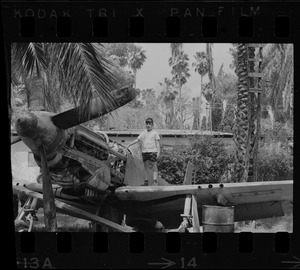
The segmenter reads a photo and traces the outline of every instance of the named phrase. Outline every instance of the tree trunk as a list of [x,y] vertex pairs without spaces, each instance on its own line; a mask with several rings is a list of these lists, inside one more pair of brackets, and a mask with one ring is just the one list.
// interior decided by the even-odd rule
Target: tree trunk
[[248,100],[249,96],[248,81],[247,58],[247,44],[238,44],[238,64],[237,68],[238,82],[237,105],[234,139],[236,146],[236,165],[235,172],[236,180],[240,182],[247,181],[248,173],[248,169],[246,166],[246,161],[248,134]]
[[274,130],[274,125],[275,119],[274,121],[275,117],[274,119],[274,113],[272,108],[269,104],[269,106],[267,106],[267,110],[270,118],[272,130]]
[[208,130],[209,124],[208,125],[209,117],[209,106],[207,105],[209,105],[206,101],[206,108],[205,106],[206,110],[206,116],[204,117],[206,117],[205,121],[206,119],[205,125],[205,129]]
[[227,103],[228,101],[227,100],[223,100],[222,104],[223,102],[222,106],[223,105],[222,121],[223,122],[224,122],[226,110],[227,108]]
[[246,174],[245,177],[244,181],[253,181],[254,173],[253,167],[254,157],[254,147],[256,139],[256,137],[255,130],[256,132],[255,124],[255,120],[257,116],[256,113],[256,107],[257,101],[254,93],[249,93],[249,100],[248,104],[249,112],[248,110],[249,115],[248,120],[248,134],[246,151],[245,162],[245,167],[246,169],[244,173]]
[[199,103],[200,101],[199,114],[199,129],[201,132],[202,122],[202,91],[203,77],[204,76],[200,75],[201,80],[200,89],[200,99]]
[[33,77],[25,79],[26,92],[27,96],[28,108],[39,111],[45,110],[45,104],[43,86],[42,79],[40,79],[36,76]]
[[[249,124],[250,144],[249,168],[248,181],[257,181],[258,177],[257,173],[258,173],[257,159],[259,146],[260,136],[260,130],[261,108],[261,92],[255,93],[251,92],[250,95],[250,103],[249,107],[251,108],[251,120]],[[254,87],[260,90],[261,86],[260,82],[262,75],[262,46],[259,46],[259,61],[256,70],[260,76],[256,78],[250,77],[249,83],[250,87]],[[248,51],[249,58],[255,58],[255,46],[249,46]],[[249,67],[251,72],[255,72],[255,66],[253,61],[249,61]],[[252,86],[251,84],[252,81]]]
[[199,102],[200,104],[199,98],[193,98],[193,104],[192,102],[193,110],[193,124],[191,130],[198,130],[200,129],[199,126],[200,121],[199,116],[199,108],[200,110]]
[[210,131],[212,131],[212,112],[211,101],[209,104],[209,110],[210,124]]
[[211,87],[214,92],[214,90],[216,85],[215,84],[215,79],[213,67],[212,48],[211,50],[212,43],[211,45],[211,43],[207,43],[206,45],[206,49],[208,64],[208,75],[211,83]]
[[253,162],[253,181],[258,181],[258,166],[257,162],[258,156],[258,152],[260,140],[260,130],[261,108],[261,95],[262,94],[258,93],[257,100],[257,115],[256,134],[256,140],[254,145]]
[[[253,44],[249,45],[243,44],[238,44],[238,65],[237,70],[238,78],[238,94],[237,107],[235,131],[234,136],[234,140],[236,144],[236,159],[237,163],[235,172],[236,180],[241,182],[250,181],[257,181],[257,158],[260,135],[260,119],[261,115],[260,96],[260,91],[254,93],[253,91],[249,92],[249,88],[260,89],[260,78],[262,77],[261,62],[263,60],[259,60],[258,68],[255,68],[255,64],[253,60],[255,57],[255,48],[257,45]],[[251,75],[249,76],[248,72],[254,72],[256,73],[255,77]],[[261,48],[260,49],[260,55],[259,59],[262,59]]]
[[165,123],[168,129],[171,129],[173,125],[174,112],[174,108],[173,95],[169,90],[169,84],[167,84],[166,87],[166,92],[165,96],[164,101],[166,108],[166,110]]
[[133,69],[134,79],[134,87],[136,90],[136,76],[137,70],[135,69]]
[[170,100],[170,128],[172,128],[174,124],[174,113],[175,115],[174,106],[174,100],[172,100],[174,99]]
[[183,127],[183,118],[182,103],[182,98],[181,87],[182,89],[181,80],[181,76],[179,76],[179,91],[180,105],[179,103],[180,109],[180,128],[182,131]]
[[[207,59],[208,65],[208,74],[211,85],[212,92],[214,93],[216,86],[215,78],[214,73],[213,66],[212,49],[212,45],[211,43],[207,43],[206,46]],[[210,131],[212,131],[212,117],[211,108],[211,104],[209,104],[209,119]]]
[[165,101],[166,110],[165,114],[166,112],[165,117],[165,123],[167,128],[170,129],[171,125],[171,100],[166,100],[168,101]]

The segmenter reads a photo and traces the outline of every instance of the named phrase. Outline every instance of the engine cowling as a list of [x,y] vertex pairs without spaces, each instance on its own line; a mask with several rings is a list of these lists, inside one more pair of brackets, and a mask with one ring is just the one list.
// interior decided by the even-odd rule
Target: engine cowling
[[62,155],[58,151],[64,146],[67,139],[68,135],[66,131],[55,126],[50,118],[55,114],[49,112],[41,111],[36,111],[34,112],[26,112],[16,117],[16,121],[15,128],[18,134],[22,140],[31,150],[34,155],[35,160],[39,166],[41,166],[40,153],[39,149],[43,144],[46,150],[47,160],[49,168],[53,168],[62,166],[61,162],[62,160]]

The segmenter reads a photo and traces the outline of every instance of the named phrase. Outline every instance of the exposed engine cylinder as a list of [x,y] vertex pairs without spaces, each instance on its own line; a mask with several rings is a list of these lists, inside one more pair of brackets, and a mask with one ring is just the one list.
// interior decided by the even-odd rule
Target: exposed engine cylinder
[[87,184],[87,185],[92,187],[100,191],[105,191],[109,186],[111,182],[111,181],[110,169],[107,167],[102,166],[104,167],[99,168],[95,173],[90,179]]

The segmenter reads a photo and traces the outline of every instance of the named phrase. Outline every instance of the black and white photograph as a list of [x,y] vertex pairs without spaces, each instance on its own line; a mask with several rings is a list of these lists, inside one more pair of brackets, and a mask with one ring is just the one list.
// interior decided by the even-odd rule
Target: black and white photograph
[[113,232],[202,233],[206,232],[229,233],[249,232],[260,233],[293,232],[293,214],[294,46],[290,43],[28,43],[11,43],[10,119],[12,184],[14,207],[14,224],[16,232]]

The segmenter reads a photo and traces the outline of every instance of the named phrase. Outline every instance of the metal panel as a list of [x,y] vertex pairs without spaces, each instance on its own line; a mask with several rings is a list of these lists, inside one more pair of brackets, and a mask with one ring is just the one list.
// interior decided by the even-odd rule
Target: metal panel
[[278,201],[273,202],[253,203],[252,203],[237,205],[235,207],[235,218],[234,216],[235,221],[253,220],[257,219],[270,218],[274,216],[276,217],[280,216],[284,216],[284,212],[282,207],[282,203]]

